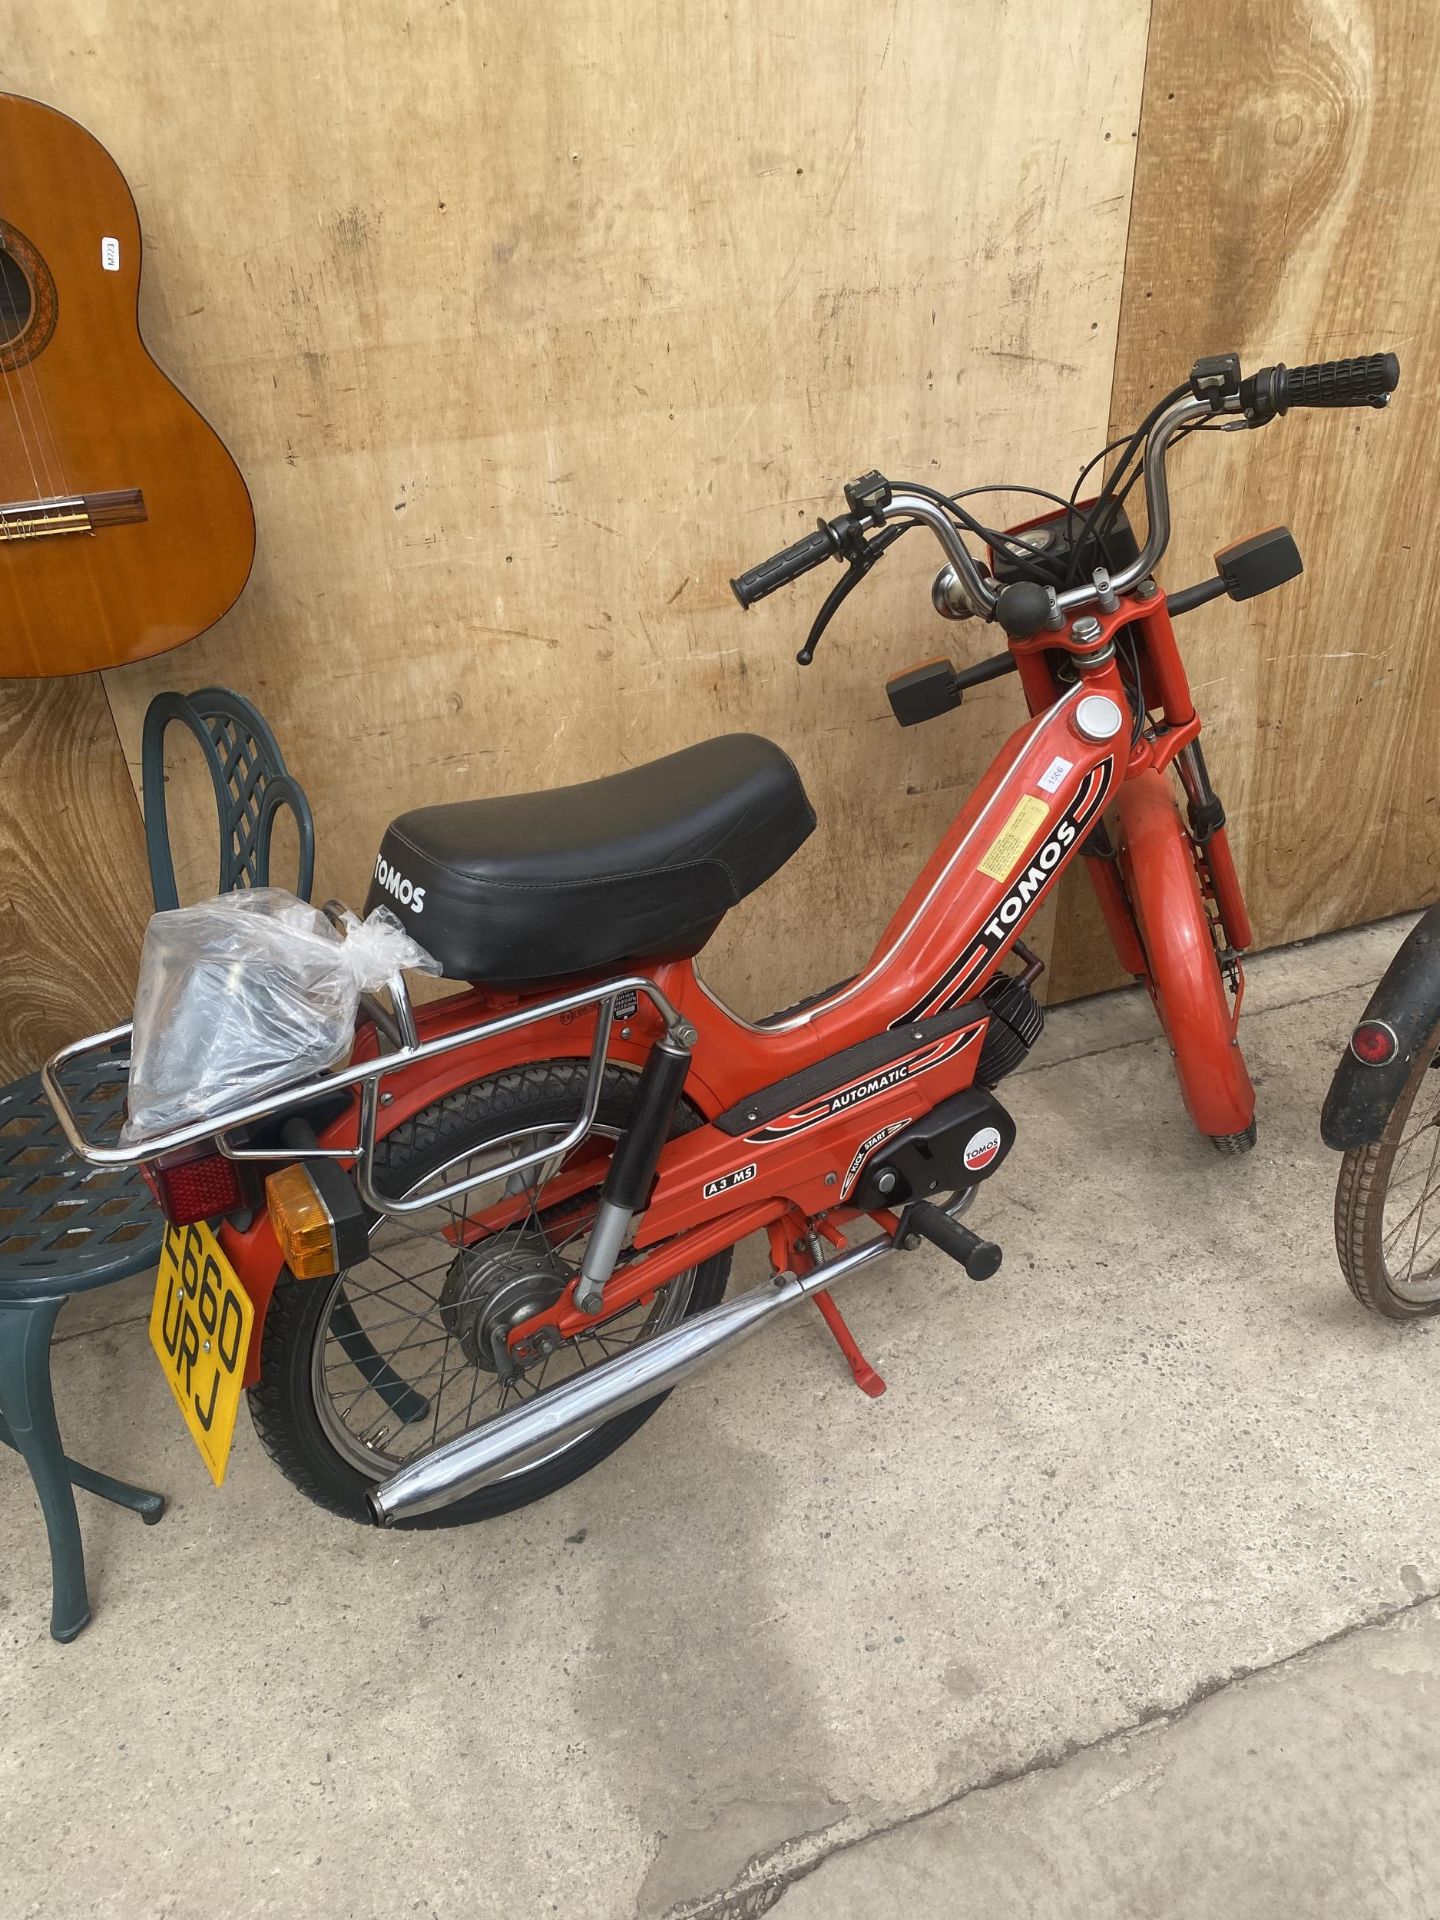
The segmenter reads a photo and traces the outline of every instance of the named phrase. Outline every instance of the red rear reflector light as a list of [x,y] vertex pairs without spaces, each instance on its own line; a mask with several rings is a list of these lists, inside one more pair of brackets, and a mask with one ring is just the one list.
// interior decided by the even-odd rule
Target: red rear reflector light
[[162,1211],[172,1224],[181,1226],[224,1215],[247,1205],[239,1164],[216,1152],[199,1159],[164,1167],[153,1166],[145,1169]]
[[1358,1024],[1351,1035],[1350,1049],[1363,1064],[1385,1065],[1395,1058],[1399,1050],[1398,1039],[1393,1029],[1384,1021],[1366,1020]]

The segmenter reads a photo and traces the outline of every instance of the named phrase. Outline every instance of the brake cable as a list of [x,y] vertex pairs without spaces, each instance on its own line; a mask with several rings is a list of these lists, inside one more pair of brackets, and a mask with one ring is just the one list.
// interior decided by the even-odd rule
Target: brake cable
[[[1080,557],[1092,533],[1102,542],[1112,527],[1124,495],[1119,489],[1126,488],[1144,470],[1143,452],[1150,430],[1163,412],[1190,388],[1188,382],[1179,385],[1155,403],[1136,428],[1123,442],[1124,450],[1109,480],[1103,484],[1071,545],[1066,580],[1077,581]],[[1078,478],[1071,496],[1074,501],[1085,475],[1096,462],[1092,460]],[[1137,461],[1133,475],[1127,470]]]

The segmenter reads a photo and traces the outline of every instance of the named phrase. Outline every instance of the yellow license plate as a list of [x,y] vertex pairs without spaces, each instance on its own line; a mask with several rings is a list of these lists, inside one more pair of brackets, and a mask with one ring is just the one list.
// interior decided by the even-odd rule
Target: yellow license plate
[[217,1487],[223,1483],[240,1397],[253,1320],[253,1304],[210,1228],[203,1223],[167,1230],[159,1267],[149,1327],[150,1339],[189,1431]]

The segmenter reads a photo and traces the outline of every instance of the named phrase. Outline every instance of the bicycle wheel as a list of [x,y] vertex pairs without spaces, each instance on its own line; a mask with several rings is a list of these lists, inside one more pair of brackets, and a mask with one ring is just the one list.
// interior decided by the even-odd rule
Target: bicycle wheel
[[1344,1153],[1336,1192],[1335,1225],[1337,1252],[1349,1289],[1364,1306],[1393,1319],[1408,1320],[1440,1312],[1440,1018],[1437,1014],[1377,1141]]

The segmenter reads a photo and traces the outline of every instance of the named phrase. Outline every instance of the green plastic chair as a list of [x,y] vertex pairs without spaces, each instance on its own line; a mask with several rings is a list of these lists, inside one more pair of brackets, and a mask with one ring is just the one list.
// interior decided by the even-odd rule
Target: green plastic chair
[[[137,1169],[89,1167],[71,1152],[35,1073],[0,1089],[0,1440],[20,1452],[30,1471],[47,1529],[52,1563],[51,1635],[64,1643],[77,1637],[91,1617],[73,1488],[77,1486],[138,1513],[147,1525],[163,1516],[164,1498],[71,1460],[63,1451],[53,1402],[49,1351],[58,1314],[68,1298],[157,1266],[165,1221]],[[165,801],[164,742],[170,725],[182,724],[200,744],[212,780],[219,823],[219,891],[268,884],[271,839],[281,809],[292,814],[300,846],[296,891],[308,900],[313,882],[314,841],[311,811],[264,719],[248,701],[227,689],[205,688],[189,696],[161,693],[147,709],[142,740],[142,777],[148,862],[156,910],[178,907]],[[92,1137],[114,1134],[124,1111],[129,1053],[122,1045],[106,1059],[74,1063],[65,1082]]]

